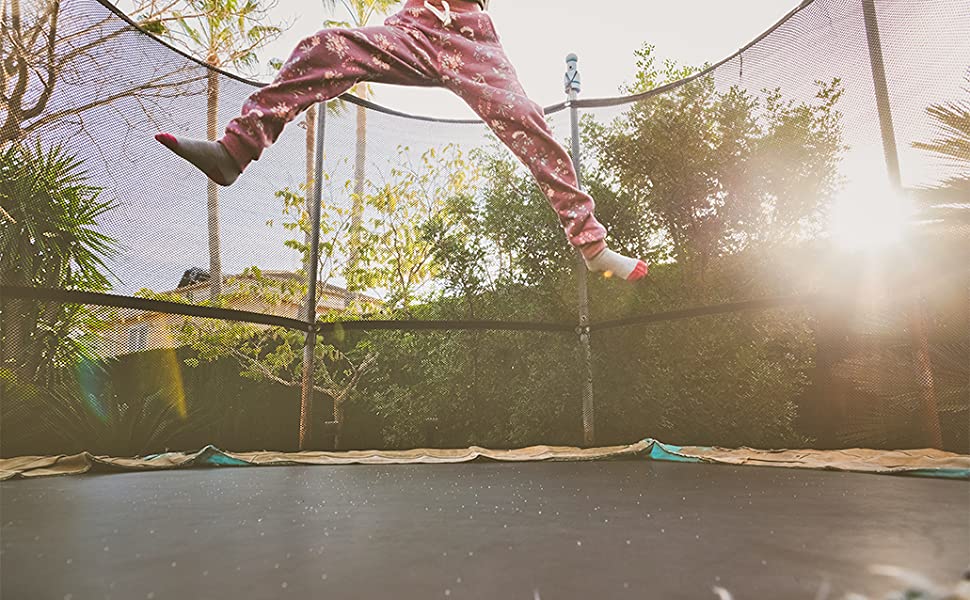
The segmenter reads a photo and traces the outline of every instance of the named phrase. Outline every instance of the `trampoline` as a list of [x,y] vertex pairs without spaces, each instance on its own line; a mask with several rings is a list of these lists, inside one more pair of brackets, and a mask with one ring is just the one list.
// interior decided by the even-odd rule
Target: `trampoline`
[[966,482],[766,468],[658,463],[633,459],[616,462],[243,468],[49,478],[2,483],[2,589],[5,598],[353,598],[635,598],[705,598],[718,586],[741,598],[815,598],[827,588],[837,597],[849,590],[879,598],[900,584],[867,571],[872,564],[903,565],[939,582],[958,580],[970,555],[969,490]]
[[19,72],[0,117],[0,594],[4,599],[331,598],[734,598],[881,598],[911,585],[897,568],[945,586],[959,585],[970,556],[970,159],[952,115],[969,114],[970,16],[961,0],[806,0],[749,45],[707,69],[660,72],[643,47],[637,80],[657,86],[614,98],[576,99],[544,109],[557,139],[568,140],[616,245],[654,261],[644,286],[590,277],[558,239],[543,195],[482,122],[406,114],[348,94],[310,109],[234,186],[215,191],[151,138],[160,130],[189,135],[206,129],[208,114],[226,121],[261,83],[210,67],[164,34],[158,22],[127,16],[107,0],[33,0],[4,22],[0,63],[39,65]]

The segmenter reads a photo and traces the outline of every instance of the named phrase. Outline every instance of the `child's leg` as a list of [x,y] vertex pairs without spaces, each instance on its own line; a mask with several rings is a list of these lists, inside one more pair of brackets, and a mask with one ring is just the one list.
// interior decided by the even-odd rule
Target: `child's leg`
[[334,98],[361,81],[418,85],[436,84],[433,72],[427,68],[427,55],[403,29],[391,27],[368,27],[353,30],[341,29],[327,29],[305,39],[298,45],[273,82],[257,91],[245,101],[240,115],[229,122],[224,136],[218,143],[177,138],[168,134],[155,136],[165,145],[194,164],[219,184],[227,185],[280,136],[285,125],[314,103]]
[[569,155],[555,139],[547,124],[541,108],[527,97],[511,65],[499,46],[495,43],[482,52],[480,44],[474,52],[478,61],[444,78],[446,85],[465,100],[524,164],[528,167],[556,212],[571,244],[578,247],[592,270],[611,273],[630,281],[642,278],[648,271],[644,262],[615,253],[605,246],[606,229],[595,219],[593,198],[579,189],[577,176]]
[[414,41],[401,29],[390,27],[368,27],[354,30],[338,29],[323,30],[300,43],[273,82],[250,96],[243,106],[241,115],[230,122],[222,141],[242,168],[255,159],[278,138],[285,124],[311,105],[340,95],[362,80],[407,85],[430,85],[435,83],[433,73],[426,69]]

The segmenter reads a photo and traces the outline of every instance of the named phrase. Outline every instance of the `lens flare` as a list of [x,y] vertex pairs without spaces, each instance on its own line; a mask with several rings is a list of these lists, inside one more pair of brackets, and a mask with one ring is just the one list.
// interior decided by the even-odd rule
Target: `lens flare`
[[883,252],[900,243],[905,239],[916,211],[910,199],[892,187],[884,178],[873,177],[857,180],[845,189],[832,206],[830,214],[829,231],[834,241],[842,250],[875,254]]
[[169,384],[171,392],[168,398],[170,403],[176,410],[179,417],[185,421],[188,417],[188,413],[180,361],[178,359],[175,349],[170,347],[165,349],[161,358],[159,368],[164,369],[166,375],[165,379]]
[[103,423],[107,422],[109,418],[109,411],[104,401],[104,395],[98,392],[100,381],[99,375],[103,372],[97,364],[87,359],[83,359],[76,365],[76,379],[80,395],[90,413]]

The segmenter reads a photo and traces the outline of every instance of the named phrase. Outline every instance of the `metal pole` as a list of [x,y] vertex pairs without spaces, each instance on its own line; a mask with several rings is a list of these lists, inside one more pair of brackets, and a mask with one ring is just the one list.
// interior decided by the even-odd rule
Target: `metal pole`
[[[875,0],[862,0],[864,16],[876,102],[887,169],[892,188],[896,194],[903,194],[899,160],[880,36]],[[918,380],[923,425],[928,445],[941,449],[943,444],[941,426],[935,392],[926,321],[922,306],[922,294],[917,289],[916,298],[908,308],[910,328],[910,333],[914,346],[916,376]]]
[[318,103],[316,113],[316,135],[314,155],[314,171],[310,211],[311,227],[311,241],[308,265],[308,289],[305,308],[307,328],[306,342],[304,348],[299,443],[300,450],[304,450],[311,433],[311,419],[314,383],[314,354],[316,339],[317,271],[319,259],[320,221],[322,197],[323,159],[326,118],[326,103]]
[[891,184],[895,190],[901,190],[901,181],[899,161],[894,128],[891,110],[883,55],[882,51],[875,4],[875,0],[862,0],[865,24],[876,100],[886,164]]
[[[588,269],[581,253],[577,250],[576,254],[579,321],[578,331],[581,356],[580,372],[583,380],[583,402],[582,406],[584,445],[591,448],[595,443],[593,381],[590,329],[588,285]],[[576,101],[581,90],[581,80],[578,68],[578,57],[574,54],[569,54],[566,58],[567,68],[565,79],[565,89],[570,107],[572,154],[573,163],[576,174],[578,187],[582,189],[581,151],[579,127],[579,114]]]

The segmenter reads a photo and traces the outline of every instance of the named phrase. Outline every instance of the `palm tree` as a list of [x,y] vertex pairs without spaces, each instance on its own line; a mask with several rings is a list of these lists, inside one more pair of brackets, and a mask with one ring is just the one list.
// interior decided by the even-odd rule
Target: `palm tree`
[[[916,142],[912,145],[918,149],[929,151],[962,167],[970,167],[970,100],[965,99],[956,101],[949,101],[929,106],[926,111],[936,122],[940,136],[929,142]],[[964,88],[970,97],[970,78],[968,78],[968,87]]]
[[[947,179],[935,188],[919,190],[914,193],[921,219],[928,223],[926,237],[938,240],[942,248],[939,262],[944,262],[943,257],[948,255],[957,257],[958,264],[965,266],[970,254],[967,250],[970,239],[970,77],[968,77],[965,98],[930,105],[925,111],[935,121],[938,136],[931,141],[913,143],[914,148],[932,153],[958,170],[958,174]],[[954,390],[955,394],[941,398],[939,409],[944,412],[963,413],[964,420],[968,409],[967,400],[970,389],[970,343],[963,335],[955,341],[933,344],[934,364],[944,377],[952,376],[954,384],[947,389]],[[963,289],[970,290],[970,284]]]
[[[955,225],[970,223],[970,209],[967,205],[970,197],[970,100],[963,99],[931,105],[925,110],[936,123],[939,136],[928,142],[914,142],[914,148],[932,153],[950,165],[962,170],[960,175],[945,180],[942,185],[932,189],[920,190],[916,193],[922,215],[929,219],[949,221]],[[970,99],[970,77],[965,91]]]
[[[0,207],[11,219],[0,227],[0,282],[4,285],[103,292],[111,289],[110,272],[105,260],[118,253],[116,241],[100,232],[98,222],[115,204],[100,197],[101,190],[90,183],[79,159],[58,146],[46,150],[39,144],[11,143],[0,151]],[[94,316],[85,306],[4,298],[0,341],[0,370],[9,369],[23,382],[49,383],[60,376],[63,369],[94,355],[83,333]]]
[[[262,5],[261,0],[185,0],[189,13],[175,11],[177,28],[162,27],[160,31],[192,52],[201,54],[207,64],[213,67],[207,74],[207,138],[214,141],[218,136],[219,73],[214,69],[231,68],[254,69],[258,64],[258,50],[281,35],[283,28],[272,24],[263,24],[268,17],[269,6]],[[218,197],[218,186],[210,180],[207,184],[210,270],[210,298],[214,303],[221,294],[222,277]]]
[[[947,283],[942,293],[938,284],[934,293],[937,300],[950,298],[951,310],[941,312],[933,321],[927,318],[921,305],[909,308],[907,320],[914,334],[909,342],[879,346],[876,341],[881,335],[884,339],[893,331],[889,325],[873,323],[869,346],[875,350],[846,360],[837,366],[837,371],[842,377],[851,381],[860,389],[886,401],[875,407],[877,414],[869,416],[869,423],[878,427],[860,431],[865,438],[847,441],[883,444],[894,443],[892,427],[886,430],[885,424],[895,422],[895,429],[904,430],[915,420],[924,430],[940,432],[941,424],[940,413],[947,416],[946,423],[966,422],[967,400],[970,386],[970,343],[962,333],[966,328],[955,308],[968,289],[953,279],[953,269],[965,266],[970,206],[970,99],[941,102],[927,107],[926,112],[936,122],[937,136],[930,141],[912,143],[914,148],[931,153],[957,169],[959,174],[945,180],[938,187],[909,190],[918,211],[920,248],[919,259],[921,271],[936,272],[936,279]],[[913,377],[914,343],[917,377]]]
[[[353,291],[359,262],[358,253],[362,231],[363,201],[365,190],[367,142],[367,110],[359,104],[356,109],[356,137],[354,183],[353,189],[348,262],[346,271],[348,289]],[[332,10],[338,5],[342,6],[349,17],[349,21],[327,21],[328,26],[364,27],[376,16],[386,14],[400,2],[400,0],[323,0],[325,7]],[[362,84],[354,88],[356,95],[366,100],[370,94],[368,86]]]

